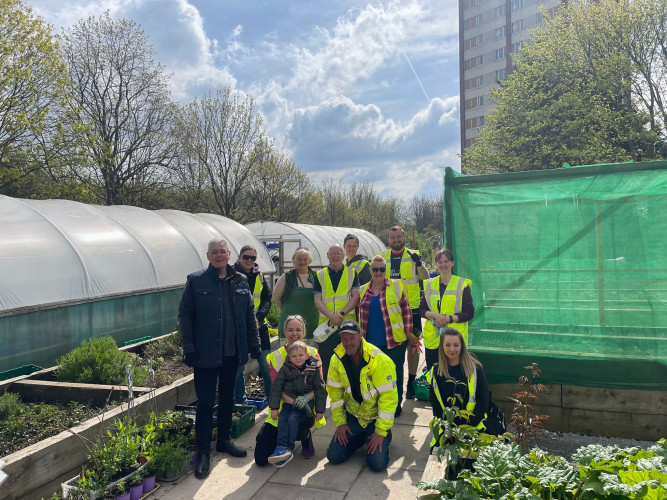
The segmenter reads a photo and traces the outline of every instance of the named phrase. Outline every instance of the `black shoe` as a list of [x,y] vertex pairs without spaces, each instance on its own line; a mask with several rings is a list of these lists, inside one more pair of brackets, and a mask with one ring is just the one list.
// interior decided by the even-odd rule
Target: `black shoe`
[[395,412],[395,418],[397,418],[401,416],[402,412],[402,408],[400,404],[399,404],[396,409]]
[[247,457],[247,450],[237,446],[230,439],[223,441],[217,441],[216,446],[216,451],[221,452],[225,452],[229,454],[234,457]]
[[201,479],[205,478],[209,475],[210,469],[210,453],[204,452],[200,452],[198,455],[194,473],[196,478]]
[[414,379],[408,381],[405,397],[407,399],[413,400],[416,399],[415,391],[414,387],[412,383]]

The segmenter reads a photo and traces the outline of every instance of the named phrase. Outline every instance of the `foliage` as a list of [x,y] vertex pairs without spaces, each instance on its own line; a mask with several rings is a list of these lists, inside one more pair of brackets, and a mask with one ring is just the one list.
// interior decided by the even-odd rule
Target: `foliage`
[[523,368],[530,372],[529,376],[520,376],[519,379],[520,386],[525,389],[516,393],[509,399],[514,402],[514,406],[510,420],[510,424],[515,430],[515,440],[520,446],[523,453],[527,453],[527,444],[530,438],[538,434],[542,431],[541,427],[543,423],[548,417],[547,415],[537,414],[534,410],[533,404],[538,398],[537,393],[547,390],[545,386],[534,381],[542,374],[536,362]]
[[176,332],[151,342],[144,347],[143,354],[143,358],[150,358],[157,360],[158,358],[171,357],[181,358],[183,353],[181,343],[180,333]]
[[266,317],[266,319],[270,327],[274,328],[278,328],[278,325],[281,312],[281,308],[274,302],[272,302],[270,309]]
[[113,338],[109,336],[97,338],[91,338],[83,341],[81,345],[68,353],[58,360],[59,367],[56,372],[57,380],[83,383],[117,385],[126,385],[126,366],[130,365],[134,367],[133,383],[137,386],[144,385],[148,375],[147,369],[141,366],[139,357],[135,354],[122,351],[118,349]]
[[473,173],[532,170],[561,167],[565,161],[574,165],[653,159],[661,156],[655,145],[661,130],[651,125],[655,118],[645,112],[656,113],[655,109],[637,104],[637,67],[631,57],[630,43],[632,30],[643,30],[643,26],[635,22],[633,14],[639,7],[627,1],[602,0],[598,1],[571,2],[560,7],[552,20],[544,12],[545,24],[533,33],[532,41],[523,47],[514,58],[516,67],[492,94],[496,107],[490,114],[478,140],[462,155],[466,170]]
[[137,465],[136,460],[141,450],[139,433],[136,424],[131,420],[127,418],[115,419],[108,431],[105,440],[99,439],[94,445],[89,456],[89,461],[100,478],[109,482],[121,471],[130,467]]
[[166,172],[176,151],[172,133],[174,107],[170,100],[168,87],[169,79],[161,65],[154,60],[154,50],[138,25],[130,20],[112,20],[108,12],[98,18],[83,19],[65,32],[61,38],[62,52],[73,87],[69,95],[69,114],[75,122],[83,123],[88,127],[80,132],[85,136],[84,148],[87,159],[85,167],[71,171],[80,182],[89,186],[98,201],[105,204],[129,204],[142,206],[155,190],[166,182]]
[[666,441],[662,439],[647,450],[591,445],[579,449],[573,457],[578,465],[574,467],[562,457],[549,455],[537,448],[523,455],[518,444],[495,441],[480,449],[474,470],[463,470],[455,480],[442,479],[417,483],[420,489],[438,489],[442,494],[441,498],[471,498],[574,499],[587,500],[604,499],[667,498],[667,476]]
[[0,421],[5,421],[13,419],[19,412],[21,408],[20,398],[18,394],[9,392],[6,392],[0,396]]
[[151,451],[149,462],[159,475],[178,475],[185,472],[192,456],[186,449],[189,437],[183,433],[165,435],[165,439],[157,442]]
[[[13,410],[6,419],[0,418],[0,457],[8,455],[25,447],[62,431],[64,427],[73,427],[99,413],[99,409],[93,406],[75,402],[65,403],[57,402],[52,404],[40,403],[24,403],[17,401]],[[0,397],[0,401],[8,402],[7,395],[13,393],[7,393]],[[10,396],[12,402],[14,398]]]

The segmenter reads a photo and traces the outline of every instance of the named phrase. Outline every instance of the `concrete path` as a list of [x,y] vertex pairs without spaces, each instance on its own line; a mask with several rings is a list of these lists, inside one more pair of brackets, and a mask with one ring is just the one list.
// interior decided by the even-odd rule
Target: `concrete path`
[[281,469],[271,465],[259,467],[254,464],[253,457],[255,437],[266,417],[268,408],[257,414],[254,427],[233,441],[248,450],[248,458],[235,458],[223,453],[213,453],[211,457],[211,475],[204,480],[197,480],[191,472],[176,483],[162,484],[152,498],[170,500],[215,499],[291,500],[306,499],[328,500],[349,499],[359,500],[374,499],[416,499],[420,491],[415,485],[421,478],[428,460],[428,442],[430,438],[428,424],[432,416],[429,402],[413,400],[404,402],[402,415],[395,421],[388,469],[381,473],[372,472],[366,466],[362,448],[344,464],[330,465],[324,455],[335,430],[329,409],[326,414],[327,426],[313,431],[315,458],[303,460],[298,442],[293,460]]

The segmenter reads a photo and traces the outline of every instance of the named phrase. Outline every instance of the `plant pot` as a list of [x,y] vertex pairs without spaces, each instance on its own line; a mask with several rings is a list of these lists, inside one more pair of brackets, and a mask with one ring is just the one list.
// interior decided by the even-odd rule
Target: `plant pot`
[[166,471],[159,473],[157,476],[157,480],[166,482],[170,482],[175,481],[181,477],[184,473],[184,471]]
[[198,456],[197,453],[197,447],[192,445],[186,447],[186,451],[190,453],[191,455],[190,465],[195,465],[197,461]]
[[140,500],[143,495],[143,482],[137,486],[130,487],[130,500]]
[[116,496],[115,499],[116,500],[130,500],[130,493],[128,492],[129,493],[120,496]]
[[143,483],[143,493],[145,494],[150,492],[154,490],[155,486],[156,477],[157,476],[153,475],[152,476],[144,478]]

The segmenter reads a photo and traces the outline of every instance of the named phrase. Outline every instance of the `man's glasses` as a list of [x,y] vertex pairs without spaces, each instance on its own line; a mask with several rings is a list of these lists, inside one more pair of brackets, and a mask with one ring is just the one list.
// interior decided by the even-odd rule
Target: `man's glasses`
[[216,255],[220,254],[223,255],[227,254],[228,251],[225,249],[215,249],[217,250],[212,250],[207,253],[210,253],[212,255]]
[[373,267],[371,268],[372,272],[380,273],[384,273],[386,271],[386,267]]
[[245,260],[256,261],[257,257],[256,256],[248,255],[242,255],[242,259]]

